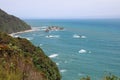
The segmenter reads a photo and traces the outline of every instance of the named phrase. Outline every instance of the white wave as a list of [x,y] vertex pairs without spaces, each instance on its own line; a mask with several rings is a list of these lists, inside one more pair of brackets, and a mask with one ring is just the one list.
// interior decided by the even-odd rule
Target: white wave
[[32,30],[35,31],[45,31],[47,28],[47,26],[41,26],[43,27],[38,26],[40,27],[32,27]]
[[61,36],[57,35],[48,35],[44,37],[48,38],[59,38]]
[[84,49],[82,49],[78,51],[80,52],[78,53],[86,53],[88,52]]
[[81,36],[81,38],[88,38],[85,36]]
[[63,73],[67,71],[66,69],[59,70],[61,71],[59,72]]
[[39,31],[43,29],[42,27],[32,27],[32,30],[35,31]]
[[58,54],[53,54],[48,57],[53,58],[54,58],[58,56]]
[[29,40],[33,40],[33,37],[28,37],[25,39]]
[[47,28],[47,26],[44,26],[40,27],[40,30],[45,31]]
[[17,38],[21,36],[18,35],[13,35],[13,37]]
[[75,34],[74,33],[73,38],[80,38],[80,35]]
[[59,65],[59,63],[56,63],[56,65]]
[[88,38],[86,36],[78,35],[79,34],[75,34],[74,33],[73,38]]
[[39,44],[39,46],[42,46],[44,44]]

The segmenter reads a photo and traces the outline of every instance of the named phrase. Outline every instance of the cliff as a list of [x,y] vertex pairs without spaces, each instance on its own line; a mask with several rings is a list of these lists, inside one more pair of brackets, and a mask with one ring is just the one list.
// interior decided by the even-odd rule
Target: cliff
[[56,65],[50,58],[46,56],[42,50],[38,47],[35,47],[32,43],[25,39],[19,38],[13,38],[10,36],[4,33],[0,33],[0,80],[60,80],[61,78],[60,73],[59,75],[59,71]]
[[0,9],[0,31],[8,33],[12,33],[16,32],[23,31],[31,29],[31,27],[23,21],[20,19],[12,15],[7,14],[7,13]]

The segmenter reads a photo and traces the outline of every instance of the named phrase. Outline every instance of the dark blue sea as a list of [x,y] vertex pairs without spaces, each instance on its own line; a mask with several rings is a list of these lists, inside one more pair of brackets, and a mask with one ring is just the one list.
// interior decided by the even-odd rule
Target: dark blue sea
[[[18,34],[14,35],[26,38],[32,42],[33,44],[42,48],[46,55],[48,55],[58,66],[62,76],[62,80],[80,80],[80,78],[86,76],[90,76],[92,80],[99,80],[103,79],[104,75],[109,74],[109,73],[114,74],[118,76],[120,76],[120,19],[85,19],[81,20],[77,19],[78,20],[72,19],[31,19],[23,20],[26,22],[30,25],[31,25],[34,30],[35,31]],[[65,29],[61,31],[55,31],[45,32],[45,28],[49,26],[57,26],[62,27]],[[52,36],[53,37],[48,37],[48,36]]]

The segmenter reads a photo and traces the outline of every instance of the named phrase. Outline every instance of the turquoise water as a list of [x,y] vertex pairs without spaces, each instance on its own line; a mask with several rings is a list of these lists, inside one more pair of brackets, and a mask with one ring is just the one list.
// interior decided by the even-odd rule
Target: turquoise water
[[[40,46],[44,51],[58,66],[62,76],[62,80],[78,80],[82,77],[87,75],[91,76],[92,80],[101,80],[101,78],[103,78],[105,74],[109,73],[109,72],[118,76],[120,76],[120,19],[113,19],[107,20],[109,19],[91,20],[61,20],[49,20],[51,19],[46,20],[42,20],[36,19],[38,20],[33,19],[35,20],[24,20],[29,24],[35,29],[38,29],[36,31],[20,34],[17,35],[28,39],[34,44],[37,46]],[[47,27],[48,26],[57,26],[64,27],[64,30],[62,31],[52,31],[48,33],[44,32],[44,30],[40,28]],[[74,37],[76,36],[74,35],[80,35],[84,37],[82,38]],[[55,36],[51,38],[46,37],[49,35]]]

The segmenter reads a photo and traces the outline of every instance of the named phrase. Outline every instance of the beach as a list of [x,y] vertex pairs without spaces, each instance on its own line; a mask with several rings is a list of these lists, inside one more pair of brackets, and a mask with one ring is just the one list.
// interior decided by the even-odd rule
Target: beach
[[32,26],[30,30],[27,30],[14,33],[8,34],[13,37],[17,34],[26,33],[30,32],[37,31],[37,28],[33,27]]

